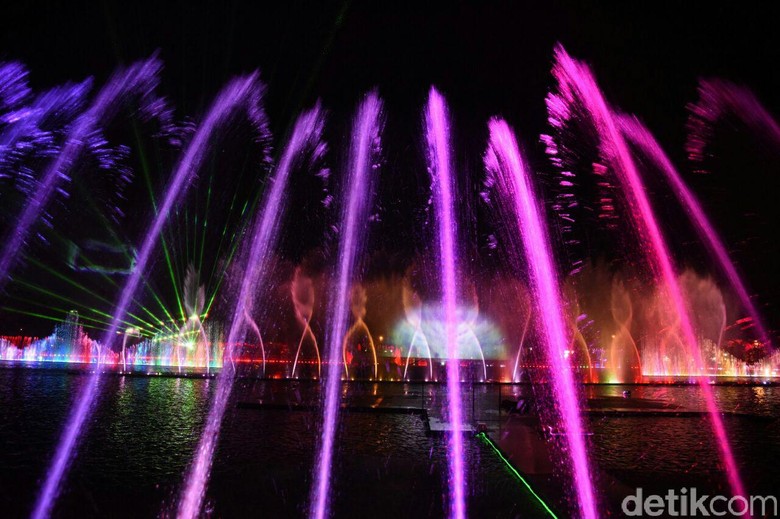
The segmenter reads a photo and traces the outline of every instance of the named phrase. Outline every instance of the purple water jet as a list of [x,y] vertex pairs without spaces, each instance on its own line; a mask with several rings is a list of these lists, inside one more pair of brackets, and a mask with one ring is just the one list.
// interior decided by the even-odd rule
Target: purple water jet
[[101,90],[87,111],[77,118],[72,127],[61,150],[49,165],[31,193],[30,197],[11,232],[4,241],[0,259],[0,289],[7,281],[9,272],[27,239],[31,228],[37,221],[61,185],[67,178],[67,173],[86,146],[93,146],[98,142],[102,145],[102,140],[94,138],[99,128],[115,116],[128,96],[139,96],[141,103],[141,116],[159,118],[166,132],[172,132],[171,113],[162,99],[156,96],[154,92],[159,82],[159,73],[162,67],[156,56],[130,66],[114,74]]
[[449,474],[451,487],[450,516],[459,519],[466,516],[465,504],[466,484],[464,474],[462,425],[462,411],[460,375],[457,339],[458,318],[457,305],[457,253],[456,249],[457,225],[454,213],[454,181],[450,153],[450,125],[445,100],[433,86],[430,91],[425,117],[425,122],[428,156],[428,168],[431,175],[434,205],[437,218],[443,304],[445,316],[445,336],[447,356],[447,380],[449,420],[452,428],[449,438]]
[[654,162],[658,165],[679,201],[688,213],[702,241],[717,261],[736,293],[741,303],[752,319],[756,327],[759,339],[766,343],[771,344],[760,314],[756,308],[739,273],[730,258],[725,246],[704,211],[697,197],[686,184],[673,164],[652,134],[637,118],[623,115],[618,118],[621,128],[625,136]]
[[[246,318],[251,316],[257,291],[267,278],[270,258],[280,235],[280,226],[286,203],[285,193],[291,171],[306,150],[311,149],[316,157],[325,152],[321,139],[323,121],[320,106],[318,105],[303,114],[297,120],[272,179],[269,188],[264,194],[250,236],[249,246],[244,252],[244,262],[239,291],[236,297],[232,320],[225,347],[224,357],[233,360],[236,345],[244,342],[247,326],[256,327],[253,320]],[[186,475],[185,484],[178,506],[177,518],[188,519],[197,517],[200,513],[226,406],[233,388],[235,366],[234,362],[223,362],[223,367],[217,378],[217,387],[208,412],[205,428],[202,434],[191,465]]]
[[[611,109],[604,98],[588,66],[572,59],[560,45],[556,50],[553,74],[560,86],[560,95],[549,97],[550,104],[559,111],[571,113],[569,107],[579,100],[593,121],[601,140],[602,154],[613,166],[634,223],[642,242],[647,244],[644,253],[651,270],[662,283],[662,288],[666,293],[679,320],[685,346],[698,372],[702,374],[704,364],[694,328],[689,317],[684,297],[680,288],[670,255],[646,192],[645,187]],[[697,377],[698,381],[705,400],[721,457],[725,466],[729,483],[735,495],[746,496],[712,389],[706,377]]]
[[[26,71],[17,64],[2,64],[0,69],[0,125],[5,126],[0,134],[0,168],[7,170],[9,175],[19,176],[29,174],[18,170],[26,168],[21,164],[15,163],[14,159],[31,153],[43,157],[52,154],[57,148],[55,133],[71,122],[82,111],[86,96],[92,85],[92,80],[88,79],[76,84],[68,83],[51,89],[35,97],[29,104],[25,104],[30,96],[29,90],[26,85]],[[9,163],[14,163],[15,170],[9,169]]]
[[328,363],[324,376],[324,411],[322,437],[317,459],[311,498],[310,518],[324,519],[329,513],[332,459],[338,416],[342,359],[342,346],[347,327],[347,321],[350,309],[350,287],[356,264],[363,247],[363,240],[373,193],[375,158],[379,151],[382,120],[382,103],[376,92],[370,92],[361,103],[353,123],[347,167],[343,181],[341,221],[338,251],[339,262],[336,279],[337,283],[331,306],[333,312],[329,321],[325,347]]
[[[208,151],[208,145],[215,132],[240,108],[246,110],[262,132],[266,132],[265,117],[259,105],[262,92],[257,73],[232,81],[221,91],[178,165],[166,190],[164,198],[151,225],[146,233],[137,257],[135,267],[124,286],[101,342],[104,348],[111,349],[117,333],[139,286],[160,234],[171,210],[181,198],[201,165]],[[39,519],[49,516],[62,480],[77,444],[81,431],[94,406],[101,379],[98,366],[77,398],[75,407],[71,413],[57,448],[53,462],[37,501],[32,517]]]
[[3,122],[9,122],[5,112],[9,112],[13,114],[15,110],[25,103],[31,92],[27,79],[28,75],[28,71],[22,63],[13,62],[0,62],[0,113],[3,113]]
[[579,398],[571,365],[564,355],[569,343],[558,279],[542,208],[536,194],[513,132],[505,121],[493,118],[489,123],[490,139],[485,158],[485,164],[489,174],[489,182],[501,198],[498,206],[504,210],[504,224],[511,227],[506,236],[514,251],[523,249],[530,276],[532,288],[551,371],[559,419],[566,432],[566,438],[573,471],[572,477],[576,485],[580,516],[586,519],[594,519],[598,516],[580,414]]

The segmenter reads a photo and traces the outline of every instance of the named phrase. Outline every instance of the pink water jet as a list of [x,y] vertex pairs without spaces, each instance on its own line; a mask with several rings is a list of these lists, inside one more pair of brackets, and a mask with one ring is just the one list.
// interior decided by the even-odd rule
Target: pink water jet
[[251,319],[256,293],[267,280],[271,256],[278,242],[282,217],[286,206],[285,193],[291,171],[307,150],[312,150],[314,154],[322,153],[321,135],[323,124],[322,112],[319,104],[298,118],[274,174],[268,190],[264,194],[250,236],[249,246],[244,252],[244,262],[240,288],[236,298],[224,354],[232,362],[224,362],[216,381],[217,385],[195,455],[186,475],[185,484],[178,507],[177,517],[181,519],[191,519],[199,516],[201,509],[225,410],[232,392],[235,373],[234,355],[236,345],[244,342],[248,326],[255,328],[255,333],[260,334]]
[[[572,476],[576,486],[580,516],[586,519],[595,519],[598,515],[580,415],[579,397],[571,365],[564,355],[569,343],[558,279],[540,199],[536,194],[513,132],[505,121],[493,118],[489,123],[490,139],[485,158],[485,164],[490,176],[489,181],[502,199],[498,202],[506,207],[504,224],[512,227],[507,237],[515,250],[523,249],[530,274],[532,290],[551,370],[557,409],[562,426],[566,428],[566,438],[573,471]],[[518,234],[522,239],[522,243],[517,242]]]
[[461,519],[466,515],[465,503],[466,483],[464,475],[461,390],[457,336],[458,321],[457,302],[457,253],[456,249],[457,225],[454,213],[454,181],[450,153],[450,125],[445,100],[433,86],[430,91],[425,117],[425,122],[428,156],[428,168],[431,176],[435,213],[437,218],[443,304],[445,316],[445,336],[447,356],[447,382],[449,419],[452,428],[449,438],[449,473],[451,489],[450,517]]
[[714,126],[721,118],[730,113],[742,120],[757,136],[769,138],[776,144],[780,144],[780,126],[756,97],[748,88],[720,79],[708,79],[700,81],[698,89],[699,95],[697,102],[688,106],[691,113],[688,122],[689,135],[686,144],[686,150],[690,159],[697,162],[701,162],[705,155],[706,148],[712,136]]
[[[602,154],[613,166],[642,243],[648,245],[643,248],[647,261],[655,276],[659,278],[677,316],[689,356],[694,361],[697,371],[703,373],[704,364],[698,342],[675,271],[668,249],[648,198],[646,190],[612,110],[605,100],[589,68],[585,65],[571,58],[562,47],[557,46],[553,74],[560,86],[560,96],[550,96],[549,102],[562,113],[579,100],[593,121],[601,139]],[[730,485],[735,495],[746,495],[712,389],[706,377],[697,377],[707,408]]]
[[725,246],[717,232],[709,220],[698,199],[686,184],[673,164],[650,131],[634,116],[620,115],[618,119],[621,128],[625,136],[659,167],[676,196],[691,218],[702,241],[709,251],[716,259],[718,263],[738,297],[743,307],[749,314],[756,328],[760,340],[766,344],[770,344],[770,340],[761,316],[754,304],[741,277],[729,256]]
[[[147,231],[137,257],[135,267],[124,286],[101,342],[105,349],[110,350],[140,283],[145,275],[147,265],[170,212],[182,197],[202,163],[214,133],[240,108],[245,108],[262,123],[263,131],[265,118],[258,104],[262,92],[257,75],[252,75],[232,81],[221,91],[178,165],[166,190],[164,198],[151,225]],[[98,366],[77,398],[75,407],[72,411],[56,451],[54,460],[38,499],[32,516],[36,519],[41,519],[49,516],[63,477],[73,456],[81,432],[94,407],[101,379]]]
[[338,416],[342,360],[342,346],[347,328],[347,321],[350,310],[350,291],[356,263],[362,250],[366,224],[373,194],[375,158],[379,151],[382,113],[382,103],[376,92],[368,93],[360,105],[353,123],[347,167],[343,181],[340,233],[338,249],[338,266],[336,274],[336,288],[332,305],[333,310],[326,335],[327,366],[324,376],[324,417],[321,442],[317,459],[311,498],[310,518],[323,519],[329,515],[333,452]]

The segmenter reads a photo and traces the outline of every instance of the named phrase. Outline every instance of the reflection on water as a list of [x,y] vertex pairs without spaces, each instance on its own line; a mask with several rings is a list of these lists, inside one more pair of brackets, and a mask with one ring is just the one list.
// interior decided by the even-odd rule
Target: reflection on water
[[[103,386],[104,396],[95,413],[54,515],[86,517],[156,517],[174,503],[187,464],[192,456],[214,384],[212,379],[107,376]],[[417,415],[346,413],[338,434],[334,471],[334,512],[340,516],[441,516],[446,507],[443,501],[446,470],[446,446],[443,438],[426,436],[423,423]],[[265,517],[303,516],[311,482],[310,474],[319,433],[319,412],[245,409],[230,405],[207,494],[207,508],[216,517],[240,517],[260,514]],[[2,369],[0,373],[0,466],[9,469],[0,471],[0,509],[5,517],[27,517],[74,395],[87,376],[44,370]],[[495,517],[538,516],[538,509],[496,457],[479,442],[466,442],[471,493],[468,505],[474,516]],[[242,380],[237,384],[236,399],[285,399],[306,405],[318,402],[317,384],[300,385]],[[355,396],[375,400],[388,392],[430,403],[444,401],[438,387],[428,386],[424,395],[399,385],[355,387]]]
[[[695,486],[727,491],[727,486],[707,416],[690,417],[592,416],[590,422],[592,432],[592,454],[599,467],[626,483],[647,488],[665,489]],[[780,386],[714,386],[718,408],[726,413],[724,422],[748,492],[754,494],[777,495],[776,480],[772,477],[780,463]],[[589,397],[610,396],[622,396],[623,390],[630,389],[634,398],[660,400],[692,410],[703,410],[707,408],[697,386],[590,386],[587,391]]]
[[[103,397],[78,454],[55,514],[73,516],[155,517],[174,502],[203,423],[214,381],[210,379],[106,376]],[[334,509],[339,516],[361,516],[370,513],[377,517],[442,516],[446,450],[444,439],[426,436],[423,422],[415,415],[346,413],[338,436],[334,478]],[[303,411],[243,409],[230,405],[206,498],[213,517],[255,516],[286,517],[304,515],[321,414]],[[591,415],[588,421],[591,457],[600,474],[600,492],[624,496],[626,485],[661,489],[694,485],[710,488],[726,488],[706,417]],[[77,389],[88,379],[82,375],[45,370],[0,369],[0,509],[6,517],[26,517]],[[759,494],[776,493],[772,477],[780,463],[780,388],[771,386],[718,386],[715,393],[720,410],[749,416],[729,416],[725,422],[749,491]],[[471,493],[469,507],[473,516],[499,517],[534,516],[536,511],[496,457],[477,442],[466,442]],[[394,406],[423,406],[434,411],[447,404],[443,385],[370,384],[345,386],[344,395],[355,401]],[[318,384],[245,380],[238,381],[234,400],[278,402],[316,406],[319,401]],[[531,386],[496,386],[465,386],[463,397],[465,419],[498,424],[507,417],[497,412],[500,399],[534,396]],[[657,400],[695,410],[705,409],[697,386],[617,386],[586,386],[586,398],[621,397],[625,389],[631,389],[633,399]]]

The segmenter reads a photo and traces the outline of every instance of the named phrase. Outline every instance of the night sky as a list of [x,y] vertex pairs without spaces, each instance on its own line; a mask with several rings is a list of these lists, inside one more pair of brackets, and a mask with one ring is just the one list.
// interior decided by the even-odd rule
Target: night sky
[[[334,127],[343,129],[354,106],[364,91],[377,87],[387,106],[387,169],[394,173],[384,176],[387,211],[381,225],[385,235],[409,231],[418,221],[421,174],[403,171],[420,159],[420,111],[432,83],[447,95],[455,119],[457,156],[464,169],[478,170],[486,138],[485,123],[491,115],[504,115],[515,127],[536,170],[550,169],[538,136],[548,130],[544,98],[554,84],[550,74],[553,46],[560,41],[572,55],[590,63],[608,99],[623,110],[639,115],[659,139],[699,195],[753,289],[759,293],[769,328],[776,328],[780,287],[775,258],[780,254],[773,227],[778,220],[777,169],[780,165],[780,153],[746,133],[745,126],[733,125],[734,143],[710,175],[693,176],[684,153],[686,105],[696,99],[697,78],[718,76],[749,86],[770,112],[780,116],[780,81],[777,70],[780,54],[777,14],[763,3],[665,3],[603,2],[596,8],[588,2],[407,2],[282,2],[266,5],[260,2],[116,2],[41,2],[33,0],[4,5],[0,35],[0,60],[19,60],[29,67],[32,86],[38,90],[95,75],[99,86],[116,66],[159,52],[165,65],[161,92],[175,107],[177,116],[198,119],[221,86],[232,76],[259,69],[268,87],[266,106],[274,135],[285,135],[298,112],[319,98],[334,117]],[[0,332],[10,333],[22,325],[39,333],[48,333],[52,324],[3,314]]]

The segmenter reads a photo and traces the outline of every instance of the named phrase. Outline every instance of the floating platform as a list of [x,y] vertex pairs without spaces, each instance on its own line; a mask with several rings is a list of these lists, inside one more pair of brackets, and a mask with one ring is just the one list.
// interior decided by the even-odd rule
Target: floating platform
[[[647,417],[672,417],[687,418],[708,416],[710,411],[689,409],[677,404],[661,400],[630,397],[626,398],[625,397],[601,397],[588,399],[583,414],[591,416]],[[726,417],[732,417],[762,422],[770,422],[775,420],[769,416],[729,411],[721,411],[720,415]]]
[[[429,434],[433,435],[448,434],[456,431],[456,429],[451,422],[445,421],[439,418],[428,416],[428,422]],[[458,430],[462,433],[474,434],[476,430],[472,424],[462,424]]]
[[[440,417],[432,416],[427,409],[406,406],[354,405],[341,404],[340,409],[345,412],[350,413],[402,414],[411,415],[418,415],[424,421],[427,435],[441,435],[450,433],[455,430],[451,422],[446,421]],[[241,401],[236,404],[236,408],[243,409],[312,412],[318,411],[322,408],[318,405],[295,403],[266,402],[257,400],[255,401]],[[460,428],[461,433],[475,434],[477,429],[471,424],[463,423]]]

